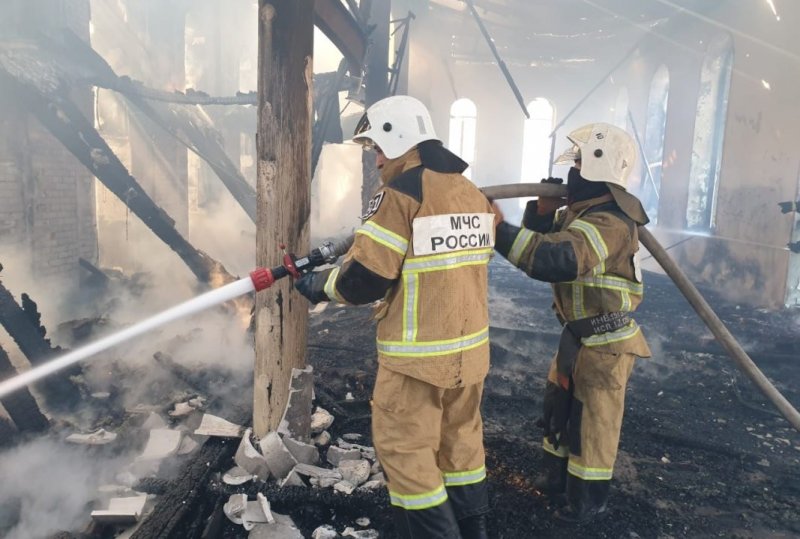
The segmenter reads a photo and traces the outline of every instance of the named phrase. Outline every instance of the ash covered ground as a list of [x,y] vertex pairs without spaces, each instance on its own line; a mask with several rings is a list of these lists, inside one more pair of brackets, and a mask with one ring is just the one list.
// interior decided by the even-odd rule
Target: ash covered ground
[[[586,527],[558,527],[552,520],[547,498],[538,495],[531,483],[539,467],[541,432],[536,426],[547,367],[557,345],[559,328],[551,312],[550,286],[530,279],[501,260],[491,265],[492,368],[486,383],[483,411],[492,507],[490,534],[499,538],[552,537],[642,538],[691,537],[797,537],[800,529],[800,437],[733,365],[673,284],[664,276],[647,273],[645,298],[637,317],[653,349],[653,358],[639,360],[627,390],[626,413],[610,503],[610,515]],[[333,435],[356,431],[369,437],[369,400],[375,375],[374,330],[368,308],[329,308],[312,318],[309,355],[316,372],[317,395],[323,406],[336,404]],[[705,290],[704,294],[762,370],[795,406],[800,405],[797,332],[800,316],[796,311],[768,312],[728,303]],[[327,514],[345,520],[367,515],[383,536],[394,536],[385,495],[355,499],[345,510],[326,510],[324,506],[286,507],[306,534]],[[343,399],[348,391],[356,398],[350,401]]]

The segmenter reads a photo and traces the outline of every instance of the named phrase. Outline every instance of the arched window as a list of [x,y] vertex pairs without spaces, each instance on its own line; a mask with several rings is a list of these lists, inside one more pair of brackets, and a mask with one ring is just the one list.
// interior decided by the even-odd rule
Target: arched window
[[[554,126],[554,109],[549,100],[539,97],[530,102],[527,107],[530,118],[525,120],[523,142],[523,153],[521,169],[521,182],[537,182],[541,179],[547,177],[550,169],[551,140],[549,136]],[[519,199],[519,205],[522,210],[530,199]]]
[[695,125],[686,219],[687,228],[706,231],[713,229],[715,223],[717,198],[730,84],[733,62],[733,49],[731,37],[726,35],[716,39],[710,44],[702,67]]
[[530,102],[527,108],[530,116],[525,122],[523,144],[523,155],[521,171],[521,182],[536,182],[548,175],[551,144],[549,136],[554,126],[554,108],[548,100],[540,97]]
[[661,189],[661,181],[663,169],[664,140],[666,127],[668,98],[670,79],[666,66],[662,65],[654,74],[651,84],[647,110],[644,150],[647,161],[643,176],[642,201],[653,224],[657,223],[657,219]]
[[629,125],[629,97],[627,87],[621,87],[618,92],[615,104],[613,111],[614,115],[613,124],[622,129],[630,132]]
[[467,177],[471,179],[475,156],[476,134],[477,110],[476,105],[470,100],[466,98],[462,98],[455,101],[451,107],[450,112],[449,139],[449,149],[458,155],[471,166],[463,173]]

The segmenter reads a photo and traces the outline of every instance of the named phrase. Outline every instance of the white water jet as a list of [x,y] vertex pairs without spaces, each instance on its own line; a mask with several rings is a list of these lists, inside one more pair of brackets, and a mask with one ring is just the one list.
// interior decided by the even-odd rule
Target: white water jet
[[146,332],[173,321],[210,308],[251,292],[255,290],[252,278],[248,277],[203,294],[198,297],[175,306],[129,327],[32,369],[11,378],[0,383],[0,398],[41,379],[55,372]]

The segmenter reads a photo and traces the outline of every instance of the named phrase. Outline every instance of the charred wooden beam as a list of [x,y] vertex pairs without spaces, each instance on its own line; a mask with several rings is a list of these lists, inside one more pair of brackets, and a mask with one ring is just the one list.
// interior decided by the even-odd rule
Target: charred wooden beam
[[[122,92],[127,100],[139,111],[208,163],[237,202],[254,222],[256,221],[256,191],[244,178],[238,168],[227,155],[221,142],[222,137],[210,121],[196,108],[161,102],[151,102],[134,91]],[[80,66],[88,67],[97,77],[107,81],[113,81],[116,87],[135,91],[135,85],[128,79],[118,77],[109,64],[87,43],[71,33],[65,33],[63,37],[64,44],[71,58]]]
[[[23,302],[26,308],[21,307],[7,288],[0,281],[0,323],[5,329],[32,365],[36,366],[41,365],[64,352],[60,347],[53,347],[46,337],[46,329],[40,325],[35,303],[24,293]],[[74,367],[44,379],[40,384],[47,408],[60,411],[68,410],[74,407],[81,399],[80,391],[69,379],[69,375],[80,374],[80,367]]]
[[[20,432],[40,432],[49,429],[49,422],[40,410],[36,401],[27,388],[22,388],[0,399],[4,407]],[[0,379],[6,379],[15,375],[16,371],[4,349],[0,346]]]
[[362,66],[367,47],[367,39],[359,23],[340,0],[318,0],[313,4],[314,22],[342,53],[348,61],[352,72],[358,72]]
[[14,92],[20,103],[24,104],[46,129],[62,143],[83,165],[120,199],[149,228],[181,258],[201,282],[216,286],[232,282],[236,279],[221,264],[193,246],[176,230],[171,219],[149,196],[128,171],[110,147],[69,97],[63,81],[55,77],[39,65],[32,63],[22,68],[42,69],[36,76],[44,80],[35,80],[21,74],[15,69],[9,71],[5,64],[0,63],[0,84],[5,90]]
[[[159,498],[156,506],[151,514],[140,526],[131,539],[158,539],[181,538],[200,535],[188,535],[187,530],[197,525],[197,507],[207,498],[212,497],[216,500],[217,496],[209,492],[212,476],[220,470],[228,466],[236,451],[240,442],[236,439],[210,438],[189,462],[185,464],[178,477],[169,483],[167,490]],[[243,419],[244,414],[237,419]]]
[[339,106],[339,90],[347,72],[347,62],[343,59],[340,64],[334,80],[330,81],[325,90],[319,94],[317,110],[317,120],[314,125],[312,133],[312,163],[311,167],[312,179],[316,168],[325,142],[341,143],[343,139],[341,124],[341,116]]

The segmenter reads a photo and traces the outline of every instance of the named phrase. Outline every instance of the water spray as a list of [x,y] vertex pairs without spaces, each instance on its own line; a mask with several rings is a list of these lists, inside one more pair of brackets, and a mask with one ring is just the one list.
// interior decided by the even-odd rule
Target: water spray
[[58,371],[96,354],[170,322],[210,308],[251,292],[257,292],[269,288],[277,281],[288,276],[297,278],[302,274],[325,264],[333,263],[342,255],[348,251],[353,241],[353,236],[338,243],[326,242],[302,258],[297,258],[292,254],[285,252],[285,246],[280,246],[284,251],[283,264],[272,268],[258,268],[252,271],[249,276],[214,290],[205,293],[193,299],[177,305],[129,327],[11,378],[0,383],[0,398],[4,398],[11,393]]

